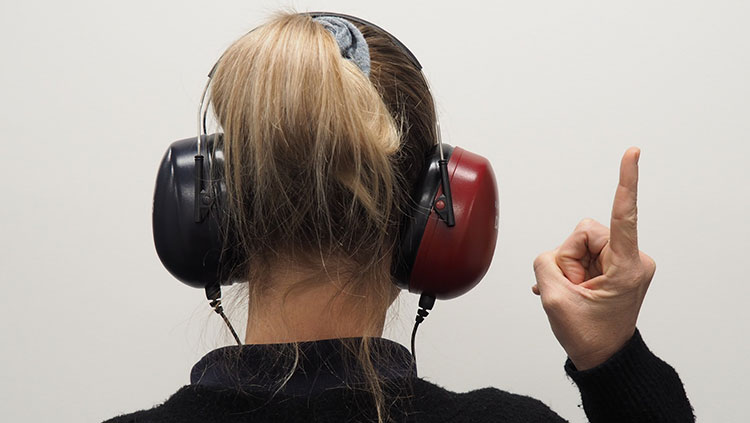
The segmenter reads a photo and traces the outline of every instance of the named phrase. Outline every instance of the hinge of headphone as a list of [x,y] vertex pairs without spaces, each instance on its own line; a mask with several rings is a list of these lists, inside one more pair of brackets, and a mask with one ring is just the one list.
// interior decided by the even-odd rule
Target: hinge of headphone
[[195,155],[194,186],[194,222],[199,223],[203,221],[208,214],[212,201],[211,195],[203,186],[203,162],[204,158],[203,155]]
[[448,217],[447,198],[443,193],[434,201],[433,208],[440,219],[448,223]]
[[446,222],[447,226],[451,227],[455,226],[455,220],[452,197],[447,167],[447,160],[443,159],[438,160],[441,177],[442,194],[434,201],[433,207],[440,219]]

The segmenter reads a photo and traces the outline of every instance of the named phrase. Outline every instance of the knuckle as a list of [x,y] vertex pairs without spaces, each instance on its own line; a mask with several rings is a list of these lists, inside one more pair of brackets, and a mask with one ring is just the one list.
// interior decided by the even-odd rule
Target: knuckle
[[641,287],[642,283],[643,285],[644,278],[638,275],[633,275],[632,277],[628,278],[624,284],[624,288],[628,290],[636,290]]
[[652,275],[655,273],[656,267],[656,263],[654,259],[648,255],[644,253],[641,252],[641,260],[648,274]]
[[588,217],[581,220],[576,227],[576,229],[587,229],[592,227],[599,222],[591,218]]
[[541,253],[534,259],[533,263],[533,267],[534,271],[536,271],[544,265],[544,254],[546,253]]
[[533,264],[533,268],[535,272],[542,268],[549,262],[554,258],[554,251],[546,251],[539,254],[534,260]]
[[624,225],[637,226],[638,217],[637,208],[633,208],[633,209],[626,212],[626,213],[614,215],[612,216],[612,220]]

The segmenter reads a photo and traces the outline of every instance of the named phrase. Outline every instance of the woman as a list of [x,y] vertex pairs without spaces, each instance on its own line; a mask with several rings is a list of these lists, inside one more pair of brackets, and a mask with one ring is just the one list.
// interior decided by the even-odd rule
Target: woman
[[[391,266],[409,191],[422,170],[423,159],[439,138],[433,102],[424,77],[404,49],[379,28],[334,17],[313,17],[306,14],[282,14],[239,39],[222,55],[213,75],[211,101],[223,134],[229,221],[242,264],[232,270],[248,283],[249,314],[244,346],[220,348],[207,354],[191,371],[191,382],[160,406],[109,420],[113,422],[368,421],[495,421],[565,421],[539,401],[491,388],[457,394],[417,377],[414,361],[405,348],[381,337],[387,310],[400,291],[392,282]],[[585,410],[591,422],[693,422],[692,410],[676,372],[647,349],[634,324],[656,266],[651,258],[638,250],[636,231],[637,148],[628,149],[623,158],[610,229],[587,218],[559,248],[539,255],[534,262],[536,286],[554,333],[570,357],[564,368],[581,390]]]

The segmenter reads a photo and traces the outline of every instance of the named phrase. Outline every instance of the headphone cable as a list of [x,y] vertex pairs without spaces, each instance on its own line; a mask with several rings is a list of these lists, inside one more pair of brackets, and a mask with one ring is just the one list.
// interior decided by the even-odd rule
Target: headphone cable
[[417,313],[411,337],[411,352],[414,362],[416,363],[415,341],[417,330],[419,326],[429,314],[429,310],[431,310],[434,305],[435,301],[435,297],[431,295],[423,293],[420,297],[419,303],[419,307]]
[[234,338],[238,345],[243,345],[239,338],[231,323],[225,314],[222,307],[220,298],[215,299],[211,300],[210,305],[216,313],[220,315],[224,321]]

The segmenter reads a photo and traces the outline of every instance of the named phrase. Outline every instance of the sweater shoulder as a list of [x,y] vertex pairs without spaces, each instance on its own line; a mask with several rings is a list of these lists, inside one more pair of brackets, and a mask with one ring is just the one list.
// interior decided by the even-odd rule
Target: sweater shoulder
[[493,387],[487,387],[464,392],[455,392],[423,379],[418,379],[414,386],[414,408],[424,410],[429,410],[439,419],[436,421],[458,422],[566,422],[561,417],[540,400],[524,395],[509,392]]
[[[314,399],[274,397],[189,385],[180,389],[165,402],[150,409],[122,415],[106,421],[105,423],[157,423],[190,422],[217,423],[238,422],[252,415],[255,421],[317,421],[351,421],[363,416],[352,410],[351,405],[366,403],[366,396],[355,391],[341,390],[330,391]],[[423,379],[409,379],[407,385],[411,385],[410,393],[399,390],[399,398],[393,405],[399,404],[391,411],[395,421],[422,422],[509,422],[547,423],[566,422],[541,401],[524,395],[515,394],[491,387],[482,388],[466,392],[455,392]]]
[[170,396],[165,402],[156,405],[151,408],[138,411],[118,416],[105,421],[102,423],[159,423],[186,422],[199,421],[207,423],[219,422],[215,413],[211,412],[214,408],[201,388],[194,385],[186,385]]

